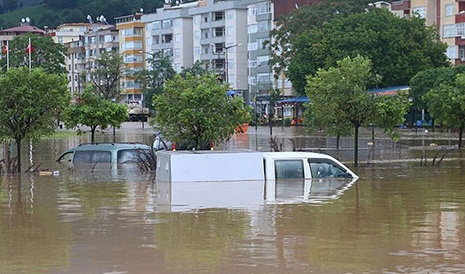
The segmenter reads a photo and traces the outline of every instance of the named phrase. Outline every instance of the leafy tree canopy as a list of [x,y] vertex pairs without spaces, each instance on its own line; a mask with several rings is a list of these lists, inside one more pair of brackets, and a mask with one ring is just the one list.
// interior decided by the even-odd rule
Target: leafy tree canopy
[[422,98],[425,102],[432,117],[439,123],[450,128],[459,128],[459,147],[462,147],[462,141],[463,131],[465,127],[465,72],[457,75],[454,83],[443,83],[436,87],[431,89],[424,94]]
[[[338,134],[347,133],[351,124],[355,134],[354,147],[354,165],[358,166],[358,133],[359,127],[376,121],[387,130],[392,130],[391,127],[401,120],[408,106],[408,100],[388,99],[383,99],[379,102],[367,88],[379,81],[379,76],[373,72],[371,60],[359,55],[353,58],[347,57],[337,62],[337,66],[326,70],[319,69],[315,76],[309,76],[307,80],[306,94],[309,98],[312,117],[305,117],[311,121],[316,121],[318,126],[328,131],[328,133]],[[379,106],[383,111],[377,109]]]
[[226,84],[220,85],[215,74],[207,74],[194,76],[188,73],[184,78],[177,74],[173,79],[166,82],[164,92],[154,96],[154,101],[155,115],[153,121],[154,125],[161,130],[166,137],[174,142],[179,142],[188,140],[195,144],[195,149],[200,149],[202,143],[207,143],[211,142],[218,144],[228,140],[234,134],[236,127],[250,120],[249,109],[245,105],[242,98],[238,97],[234,98],[227,96],[228,87]]
[[[75,128],[81,125],[90,127],[91,135],[91,142],[94,142],[94,138],[97,127],[104,129],[110,126],[113,127],[119,127],[122,123],[128,119],[128,111],[126,105],[118,104],[106,99],[104,99],[96,95],[91,86],[87,86],[83,93],[78,96],[77,102],[69,107],[65,113],[65,125],[69,128]],[[79,134],[83,132],[78,129]]]
[[[349,56],[354,57],[358,55],[366,56],[372,60],[374,72],[383,76],[379,86],[390,86],[405,85],[418,72],[429,68],[445,66],[449,65],[445,53],[446,45],[440,41],[434,28],[425,26],[424,20],[417,17],[407,18],[401,18],[384,9],[373,8],[367,12],[351,14],[347,16],[335,16],[329,21],[316,27],[310,26],[308,30],[294,35],[289,35],[289,40],[283,46],[284,40],[274,46],[279,46],[284,49],[273,56],[273,63],[278,65],[278,70],[287,67],[286,74],[292,82],[294,87],[298,93],[302,94],[306,83],[305,76],[314,75],[318,68],[327,68],[335,65],[337,61]],[[287,52],[281,56],[276,56],[282,52]],[[303,20],[300,17],[292,20]]]
[[[31,67],[36,68],[41,67],[46,73],[54,73],[58,74],[62,73],[66,73],[65,58],[66,49],[62,44],[54,43],[51,37],[38,35],[38,34],[29,33],[22,36],[16,36],[13,40],[9,42],[8,48],[8,59],[10,68],[26,66],[24,67],[29,67],[29,55],[27,51],[30,38],[33,51],[32,49],[31,56]],[[4,57],[0,61],[1,66],[5,71],[7,68],[7,59],[5,54]]]
[[150,102],[148,107],[153,110],[153,105],[150,103],[154,95],[162,93],[164,89],[165,81],[171,79],[176,75],[176,71],[173,69],[171,59],[169,56],[165,56],[160,50],[151,55],[147,60],[149,65],[149,69],[145,69],[138,73],[138,77],[142,80],[143,84],[143,90],[144,98],[147,98],[147,102]]
[[[4,74],[0,74],[0,107],[2,110],[0,113],[0,140],[15,140],[18,150],[18,162],[20,163],[20,145],[22,140],[29,139],[38,139],[42,136],[50,134],[55,130],[57,113],[66,109],[70,101],[70,96],[67,87],[67,81],[66,77],[55,74],[46,73],[43,69],[36,68],[29,72],[29,68],[23,67],[18,68],[12,68]],[[20,172],[20,165],[18,167]]]
[[125,64],[122,58],[117,52],[113,51],[104,51],[96,61],[96,67],[91,73],[91,80],[93,85],[95,89],[96,94],[100,97],[107,100],[114,100],[119,98],[121,90],[120,87],[120,80],[122,76],[125,72]]
[[426,104],[423,99],[423,95],[430,90],[434,88],[438,88],[442,84],[451,85],[455,84],[456,78],[458,74],[465,73],[465,65],[458,65],[460,66],[448,67],[442,67],[429,69],[422,71],[418,72],[410,81],[410,96],[413,102],[413,106],[418,110],[426,108]]

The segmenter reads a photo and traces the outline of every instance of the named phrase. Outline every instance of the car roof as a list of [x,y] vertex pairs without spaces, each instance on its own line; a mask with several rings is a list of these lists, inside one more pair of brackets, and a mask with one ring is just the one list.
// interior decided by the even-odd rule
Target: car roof
[[132,142],[128,142],[126,143],[85,143],[81,144],[78,146],[67,150],[67,152],[74,151],[111,151],[115,150],[134,149],[150,149],[151,147],[145,144],[141,143]]

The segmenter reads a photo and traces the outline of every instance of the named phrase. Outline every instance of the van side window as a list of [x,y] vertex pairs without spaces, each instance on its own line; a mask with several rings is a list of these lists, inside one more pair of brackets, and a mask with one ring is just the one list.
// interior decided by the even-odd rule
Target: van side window
[[312,176],[312,178],[326,178],[343,177],[347,177],[347,172],[340,167],[333,163],[329,161],[320,160],[316,161],[312,160],[314,159],[309,159],[310,168]]
[[124,149],[126,150],[122,150],[118,151],[117,156],[117,163],[119,164],[121,163],[132,162],[136,163],[138,161],[139,157],[143,157],[143,151],[138,149]]
[[304,178],[303,160],[276,160],[275,163],[275,173],[276,179],[299,179]]
[[78,163],[111,163],[111,152],[103,151],[76,151],[74,155],[74,159],[73,162]]

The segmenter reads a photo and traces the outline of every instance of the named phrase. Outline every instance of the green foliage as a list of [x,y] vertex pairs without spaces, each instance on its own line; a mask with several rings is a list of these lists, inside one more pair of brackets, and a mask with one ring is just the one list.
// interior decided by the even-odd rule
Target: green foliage
[[65,110],[70,101],[66,77],[54,74],[49,74],[38,68],[33,69],[30,73],[27,67],[13,68],[0,75],[0,107],[2,110],[0,113],[0,139],[4,141],[11,140],[15,140],[18,150],[18,161],[20,164],[20,145],[22,140],[31,139],[38,139],[43,136],[52,134],[55,130],[57,113]]
[[[314,75],[318,68],[326,68],[335,66],[337,61],[349,56],[353,57],[361,55],[371,59],[375,73],[383,76],[379,86],[388,86],[405,85],[417,72],[434,67],[444,67],[449,65],[445,53],[446,45],[439,41],[435,28],[426,27],[424,20],[417,17],[407,18],[401,18],[384,9],[371,9],[367,12],[346,15],[335,13],[328,22],[322,24],[314,9],[303,9],[285,23],[282,29],[275,32],[273,37],[277,39],[272,48],[282,50],[273,55],[271,63],[276,66],[278,72],[286,68],[286,76],[292,81],[294,89],[301,95],[306,83],[305,79],[306,75]],[[304,25],[307,29],[299,27],[294,30],[290,28],[297,23]],[[310,18],[306,23],[305,18]],[[311,22],[317,22],[313,26]],[[356,7],[360,5],[353,3]]]
[[[143,90],[144,98],[147,98],[150,102],[154,95],[163,93],[165,81],[173,78],[176,74],[176,73],[172,66],[171,58],[168,56],[164,56],[162,52],[158,51],[149,57],[147,60],[149,64],[149,69],[142,70],[138,75],[139,79],[142,79],[143,84]],[[154,105],[150,104],[147,107],[152,110]]]
[[399,93],[393,96],[380,96],[376,98],[376,113],[374,121],[374,124],[384,129],[384,132],[389,136],[396,142],[400,139],[400,134],[396,130],[400,124],[402,124],[405,120],[404,115],[408,112],[410,105],[408,94],[404,92],[405,93]]
[[97,68],[91,72],[91,80],[94,87],[97,95],[102,98],[108,100],[118,99],[120,95],[120,80],[122,76],[125,72],[125,64],[122,58],[117,52],[113,51],[106,51],[102,53],[97,61]]
[[465,73],[458,74],[453,84],[444,83],[439,85],[439,87],[433,88],[424,94],[422,98],[426,103],[431,116],[439,123],[447,127],[452,128],[456,127],[460,129],[459,136],[459,147],[461,147],[461,143],[464,127],[465,129]]
[[19,19],[27,16],[31,18],[32,24],[41,28],[45,26],[53,28],[63,23],[80,22],[85,22],[87,15],[91,15],[95,19],[97,16],[104,15],[110,24],[114,24],[114,18],[139,12],[140,8],[144,8],[144,13],[148,13],[155,12],[156,8],[163,7],[164,0],[133,0],[135,1],[113,0],[102,1],[96,0],[65,1],[57,0],[44,0],[42,1],[34,1],[37,3],[33,6],[20,8],[16,9],[11,12],[3,14],[0,19],[0,24],[5,28],[13,27],[18,25]]
[[185,77],[188,73],[195,76],[200,75],[202,75],[210,73],[209,69],[205,68],[204,67],[203,63],[199,60],[197,60],[193,65],[192,67],[187,68],[183,68],[181,72],[180,73],[181,77]]
[[174,142],[178,142],[188,140],[195,144],[196,149],[200,149],[200,144],[212,142],[216,144],[221,143],[229,139],[234,133],[237,126],[250,121],[249,107],[245,106],[242,98],[237,97],[233,98],[227,96],[228,85],[219,85],[215,74],[196,75],[187,74],[184,78],[177,74],[173,79],[166,82],[164,92],[154,96],[154,101],[155,115],[153,121],[154,125],[161,130],[166,137]]
[[[66,49],[62,44],[54,43],[51,37],[38,35],[38,34],[29,33],[21,36],[16,36],[13,40],[9,42],[9,52],[8,56],[10,68],[26,66],[27,68],[29,65],[29,55],[26,51],[30,38],[33,49],[31,55],[31,67],[34,68],[41,67],[46,73],[54,73],[58,74],[62,73],[66,73],[65,58]],[[0,64],[4,71],[7,69],[7,58],[1,58]]]
[[456,76],[461,73],[465,73],[465,66],[459,64],[459,66],[439,68],[434,68],[422,71],[416,74],[410,81],[410,96],[413,101],[413,106],[418,110],[426,108],[426,103],[423,99],[423,95],[433,88],[439,88],[440,84],[453,85],[455,82]]
[[[376,98],[368,91],[368,87],[379,81],[379,76],[374,73],[372,69],[372,62],[368,59],[359,55],[354,58],[347,57],[337,62],[337,66],[326,70],[320,69],[314,77],[308,76],[306,91],[310,102],[308,106],[308,110],[305,114],[305,119],[313,123],[313,127],[325,129],[328,134],[340,136],[348,135],[353,130],[355,131],[354,150],[354,163],[357,167],[358,157],[358,131],[359,127],[375,121],[389,133],[393,133],[393,127],[399,125],[403,116],[408,108],[408,101],[405,95],[401,95],[391,98]],[[395,137],[394,133],[391,136]]]
[[[81,125],[90,127],[91,135],[91,142],[94,142],[95,131],[99,126],[104,129],[110,126],[113,127],[119,127],[122,123],[128,119],[128,111],[126,106],[121,104],[115,103],[109,100],[97,96],[91,87],[87,87],[83,93],[78,96],[77,102],[69,107],[65,114],[65,125],[69,128],[75,128]],[[77,133],[82,133],[79,129]]]

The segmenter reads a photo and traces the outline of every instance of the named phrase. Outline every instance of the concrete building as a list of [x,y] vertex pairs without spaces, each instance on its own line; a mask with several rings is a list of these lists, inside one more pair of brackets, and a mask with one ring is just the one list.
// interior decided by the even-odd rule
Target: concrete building
[[79,40],[84,34],[92,29],[92,23],[66,23],[59,26],[53,30],[47,30],[47,32],[52,38],[55,43],[65,44],[70,42]]
[[122,56],[124,62],[126,66],[126,72],[121,81],[121,92],[124,97],[124,101],[130,103],[130,102],[142,105],[144,100],[142,92],[142,87],[140,81],[133,75],[144,68],[144,44],[145,24],[141,22],[142,12],[134,14],[115,18],[116,24],[116,28],[119,33],[118,37],[119,45],[119,52]]
[[452,64],[455,65],[465,63],[465,1],[451,0],[410,0],[411,10],[411,14],[425,18],[427,26],[437,26],[439,35],[442,41],[445,42],[448,46],[446,54]]

